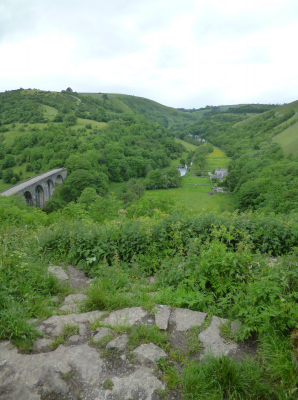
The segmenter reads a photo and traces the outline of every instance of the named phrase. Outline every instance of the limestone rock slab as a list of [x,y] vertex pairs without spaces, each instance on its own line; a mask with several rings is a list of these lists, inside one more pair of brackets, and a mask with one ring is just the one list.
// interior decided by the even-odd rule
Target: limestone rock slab
[[171,311],[171,307],[166,305],[156,305],[157,312],[155,315],[155,323],[159,329],[163,330],[167,330],[168,326],[168,323]]
[[48,266],[48,271],[54,275],[60,281],[64,281],[69,280],[69,277],[65,271],[59,266],[50,266],[49,268]]
[[152,400],[154,391],[159,388],[164,389],[165,385],[162,384],[160,380],[155,377],[151,369],[142,366],[136,370],[128,376],[122,377],[114,377],[110,379],[113,381],[113,389],[111,390],[102,391],[94,400],[130,400],[134,399],[143,400]]
[[103,338],[113,333],[114,332],[113,330],[109,328],[101,327],[96,329],[97,333],[93,338],[94,341],[97,342],[101,341]]
[[118,337],[109,342],[106,346],[107,349],[115,349],[119,351],[124,351],[129,340],[127,335],[125,334]]
[[110,325],[113,326],[124,325],[131,326],[142,319],[147,313],[145,310],[140,307],[133,307],[131,308],[126,308],[112,312],[110,313],[108,317],[104,319],[104,324]]
[[61,345],[54,351],[46,353],[32,354],[29,355],[19,354],[16,348],[11,349],[9,342],[1,342],[0,347],[1,358],[8,361],[0,368],[0,387],[11,387],[10,395],[13,400],[19,399],[18,391],[32,393],[32,397],[27,398],[30,399],[41,398],[34,395],[37,395],[37,384],[46,384],[43,375],[44,371],[48,368],[54,368],[55,373],[64,374],[71,372],[73,366],[80,374],[83,381],[88,382],[89,385],[95,385],[100,379],[104,362],[100,357],[98,351],[87,344],[69,347]]
[[64,298],[64,304],[72,304],[82,302],[85,300],[86,300],[87,296],[83,294],[70,294]]
[[154,363],[154,364],[162,357],[166,357],[167,355],[161,348],[152,343],[148,344],[144,344],[140,346],[137,347],[133,352],[136,356],[138,360],[141,364]]
[[50,345],[54,342],[52,341],[54,340],[43,338],[38,340],[34,343],[34,347],[39,350],[41,350],[47,347],[52,346]]
[[80,341],[81,338],[80,335],[73,335],[69,337],[68,341],[73,342],[71,343],[76,343]]
[[[96,320],[101,318],[104,314],[104,312],[96,311],[89,312],[80,314],[72,314],[60,316],[53,316],[43,321],[42,323],[45,327],[45,331],[50,334],[55,336],[59,336],[62,332],[63,326],[68,324],[72,325],[77,324],[83,324],[89,322],[93,322]],[[41,326],[39,329],[43,327]]]
[[71,312],[71,313],[79,310],[78,309],[78,308],[76,304],[65,304],[65,305],[59,308],[59,311],[63,313]]
[[186,331],[194,326],[200,326],[206,318],[207,314],[202,312],[199,312],[181,308],[174,308],[171,313],[171,315],[169,321],[176,324],[176,330],[179,331]]
[[42,375],[38,383],[39,386],[43,386],[43,391],[57,394],[61,394],[65,395],[67,392],[67,386],[65,382],[61,379],[60,374],[56,372],[54,367],[47,366],[43,366],[42,369]]
[[217,356],[227,355],[230,351],[238,349],[238,345],[234,343],[230,343],[226,344],[220,336],[220,330],[219,328],[221,324],[225,324],[228,320],[224,319],[214,316],[210,325],[207,329],[201,332],[198,336],[204,347],[204,355],[210,352]]

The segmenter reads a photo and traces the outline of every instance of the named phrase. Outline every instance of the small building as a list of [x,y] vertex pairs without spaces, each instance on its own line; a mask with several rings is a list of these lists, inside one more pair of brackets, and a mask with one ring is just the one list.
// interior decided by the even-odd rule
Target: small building
[[221,175],[223,177],[227,175],[228,175],[228,170],[226,169],[222,169],[219,168],[215,169],[215,175]]

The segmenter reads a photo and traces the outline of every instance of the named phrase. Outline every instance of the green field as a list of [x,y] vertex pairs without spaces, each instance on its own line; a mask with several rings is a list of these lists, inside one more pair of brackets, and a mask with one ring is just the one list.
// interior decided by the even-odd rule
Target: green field
[[210,184],[210,179],[201,177],[194,176],[193,177],[189,171],[185,176],[183,176],[182,180],[183,184],[187,183],[194,184]]
[[146,196],[154,195],[158,197],[169,197],[173,199],[178,205],[185,205],[185,207],[194,209],[199,212],[206,211],[206,212],[213,211],[223,212],[226,211],[233,211],[234,209],[233,196],[230,194],[216,193],[212,195],[209,195],[208,192],[212,192],[211,186],[201,186],[187,185],[183,185],[179,188],[167,189],[159,189],[146,191]]
[[213,152],[209,154],[206,156],[208,161],[208,171],[212,171],[216,168],[228,168],[228,166],[231,160],[231,158],[227,157],[223,151],[215,147],[214,148]]

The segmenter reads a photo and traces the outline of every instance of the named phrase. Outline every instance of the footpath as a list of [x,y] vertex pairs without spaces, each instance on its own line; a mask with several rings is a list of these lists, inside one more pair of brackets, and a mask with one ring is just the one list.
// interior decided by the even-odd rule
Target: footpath
[[[8,341],[0,343],[0,399],[11,400],[137,400],[159,400],[166,389],[165,376],[160,368],[161,362],[170,362],[179,374],[182,369],[181,354],[189,355],[191,359],[203,360],[206,354],[210,351],[217,356],[225,354],[240,359],[247,350],[245,346],[223,339],[220,334],[220,326],[228,321],[215,316],[209,318],[206,313],[156,304],[154,311],[149,312],[140,307],[126,308],[108,313],[101,311],[80,313],[80,308],[86,298],[85,293],[67,295],[62,304],[58,304],[59,298],[53,298],[57,303],[57,314],[42,321],[32,320],[43,337],[36,341],[32,354],[22,354]],[[131,345],[129,336],[132,329],[141,325],[145,331],[155,326],[156,331],[166,333],[167,342],[162,347],[152,343],[139,344],[135,347]],[[75,287],[85,289],[93,281],[85,277],[83,273],[69,266],[66,273],[60,266],[48,267],[59,279]],[[166,399],[183,399],[181,388],[177,387],[166,392]],[[240,329],[239,323],[235,320],[231,325],[232,332]],[[198,346],[191,352],[194,341]]]

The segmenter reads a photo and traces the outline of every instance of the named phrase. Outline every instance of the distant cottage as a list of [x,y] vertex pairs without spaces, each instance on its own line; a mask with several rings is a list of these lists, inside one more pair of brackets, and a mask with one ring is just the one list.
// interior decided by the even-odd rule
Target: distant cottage
[[223,177],[227,175],[228,174],[228,170],[226,169],[222,169],[219,168],[215,169],[215,175],[221,175]]

